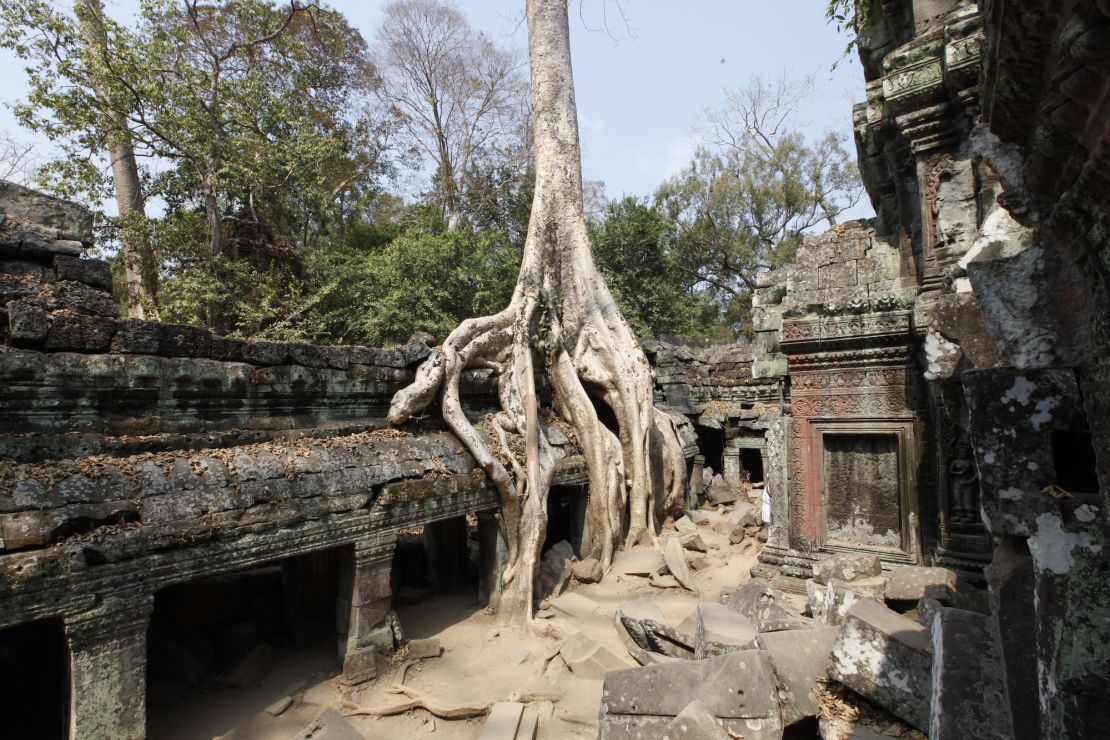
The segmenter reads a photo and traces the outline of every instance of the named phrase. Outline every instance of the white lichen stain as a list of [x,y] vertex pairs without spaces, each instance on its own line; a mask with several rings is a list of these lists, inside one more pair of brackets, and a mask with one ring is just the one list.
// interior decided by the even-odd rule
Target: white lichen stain
[[1030,421],[1036,431],[1040,431],[1042,425],[1051,421],[1051,411],[1059,405],[1059,399],[1051,396],[1037,402],[1035,406],[1035,412]]
[[1074,563],[1072,553],[1077,547],[1082,547],[1093,553],[1101,551],[1101,545],[1092,543],[1092,536],[1088,532],[1073,533],[1065,530],[1059,517],[1055,513],[1047,512],[1038,516],[1036,520],[1036,532],[1029,537],[1028,544],[1038,572],[1049,572],[1057,574],[1067,574]]
[[1023,405],[1028,405],[1031,393],[1036,389],[1036,385],[1026,379],[1022,376],[1018,376],[1015,380],[1013,386],[1005,393],[1001,399],[1001,403],[1005,404],[1014,401]]
[[1077,520],[1084,523],[1094,521],[1098,511],[1097,507],[1092,506],[1088,504],[1082,504],[1075,510],[1074,515]]
[[999,495],[1000,499],[1014,501],[1021,500],[1024,494],[1024,493],[1021,489],[1010,487],[999,491]]

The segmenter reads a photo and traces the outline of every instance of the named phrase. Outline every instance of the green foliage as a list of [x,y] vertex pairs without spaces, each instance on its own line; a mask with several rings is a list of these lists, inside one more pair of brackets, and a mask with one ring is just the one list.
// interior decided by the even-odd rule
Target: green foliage
[[695,292],[691,276],[676,268],[672,251],[674,226],[659,209],[631,197],[607,205],[603,220],[592,228],[591,240],[595,257],[608,286],[624,315],[638,336],[702,337],[714,333],[716,311],[708,302],[708,295]]

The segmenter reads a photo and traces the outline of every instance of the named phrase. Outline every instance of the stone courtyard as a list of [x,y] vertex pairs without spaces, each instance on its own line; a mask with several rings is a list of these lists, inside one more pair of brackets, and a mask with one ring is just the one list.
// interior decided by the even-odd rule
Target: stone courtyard
[[[864,3],[858,46],[866,77],[866,101],[854,109],[855,144],[875,217],[806,237],[792,266],[762,275],[753,295],[754,339],[715,347],[642,340],[654,374],[655,404],[678,418],[689,480],[682,511],[658,511],[658,544],[620,551],[608,573],[581,552],[589,480],[578,440],[547,419],[558,460],[551,491],[534,635],[502,633],[492,612],[506,559],[497,493],[471,455],[434,413],[396,427],[385,421],[390,402],[436,345],[427,335],[388,349],[239,340],[194,327],[118,318],[108,262],[84,256],[93,243],[92,214],[73,204],[0,181],[0,668],[5,737],[107,740],[153,737],[363,737],[558,738],[1100,738],[1110,735],[1110,2],[1090,0],[887,0]],[[489,369],[469,369],[462,383],[463,410],[476,421],[497,410],[498,389]]]

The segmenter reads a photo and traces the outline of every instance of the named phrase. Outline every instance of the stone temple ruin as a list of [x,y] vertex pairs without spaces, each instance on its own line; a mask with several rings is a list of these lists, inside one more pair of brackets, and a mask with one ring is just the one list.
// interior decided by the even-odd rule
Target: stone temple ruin
[[[1110,3],[1100,0],[877,0],[862,4],[858,49],[867,78],[866,101],[853,111],[860,166],[877,217],[807,238],[791,267],[763,276],[753,299],[756,335],[751,345],[696,348],[644,341],[656,375],[656,403],[683,414],[690,480],[685,516],[665,525],[659,561],[619,571],[687,585],[686,555],[716,512],[733,544],[758,531],[759,560],[722,602],[700,601],[686,623],[674,624],[648,600],[633,601],[613,611],[613,624],[638,668],[581,642],[561,648],[568,666],[604,679],[598,729],[601,737],[779,737],[1110,738],[1110,209]],[[496,496],[460,443],[430,417],[396,430],[383,422],[391,398],[430,350],[424,340],[389,349],[236,340],[196,328],[117,318],[107,263],[82,256],[92,241],[91,216],[77,206],[0,183],[0,642],[5,734],[12,737],[139,738],[167,670],[178,684],[199,685],[216,669],[231,686],[248,686],[274,662],[266,634],[284,628],[294,641],[334,637],[343,683],[362,686],[387,670],[391,654],[408,642],[394,606],[418,584],[467,582],[486,604],[497,589],[502,558]],[[554,436],[563,451],[553,491],[544,573],[553,605],[568,579],[585,507],[585,471],[572,438]],[[463,401],[476,418],[496,407],[496,390],[487,371],[468,371]],[[219,641],[198,641],[196,626],[219,624]],[[518,712],[506,737],[530,737]],[[599,575],[575,562],[574,579],[589,583]]]

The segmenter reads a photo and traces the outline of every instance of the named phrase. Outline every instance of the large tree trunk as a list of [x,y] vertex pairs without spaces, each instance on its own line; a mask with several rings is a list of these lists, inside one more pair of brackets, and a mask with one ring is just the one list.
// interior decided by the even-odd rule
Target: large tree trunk
[[[685,485],[685,462],[675,426],[668,416],[654,408],[652,372],[639,344],[616,305],[593,261],[583,210],[580,151],[570,58],[567,0],[527,0],[536,171],[536,187],[520,273],[510,305],[498,314],[464,321],[419,369],[414,383],[394,396],[389,420],[401,424],[427,407],[441,387],[443,418],[466,445],[500,494],[502,521],[509,551],[499,609],[504,623],[531,624],[533,606],[533,583],[546,530],[547,496],[556,461],[541,419],[534,374],[538,364],[551,379],[553,410],[573,427],[589,470],[590,495],[583,555],[599,557],[607,570],[617,547],[655,540],[657,502],[668,507],[680,502]],[[498,445],[505,466],[492,451],[492,444],[462,413],[458,385],[463,368],[475,365],[492,366],[498,373],[502,411],[496,416]],[[506,438],[517,433],[524,437],[525,460],[514,459]],[[598,409],[604,407],[603,417],[616,420],[615,430],[602,423]]]
[[[94,93],[106,111],[108,149],[121,226],[121,239],[125,284],[127,316],[131,318],[157,318],[155,295],[156,267],[149,242],[137,233],[145,230],[145,201],[131,138],[126,126],[119,115],[111,112],[103,89],[95,88]],[[100,0],[77,0],[76,10],[90,57],[106,57],[108,52],[103,7]]]

